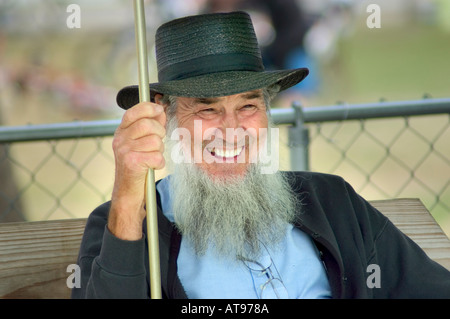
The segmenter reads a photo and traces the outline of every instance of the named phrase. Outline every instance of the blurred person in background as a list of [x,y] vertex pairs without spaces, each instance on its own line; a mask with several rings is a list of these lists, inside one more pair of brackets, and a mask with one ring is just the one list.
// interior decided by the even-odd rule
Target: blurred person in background
[[303,82],[301,86],[292,87],[281,94],[291,93],[283,101],[280,105],[288,105],[294,99],[301,99],[305,96],[317,93],[320,83],[317,61],[315,56],[311,54],[305,44],[305,40],[310,29],[317,20],[317,17],[307,13],[302,7],[300,1],[296,0],[285,0],[281,1],[273,0],[208,0],[203,12],[227,12],[237,10],[242,10],[249,13],[254,23],[256,33],[262,53],[264,66],[269,70],[288,69],[292,69],[300,67],[306,67],[311,71],[309,76]]

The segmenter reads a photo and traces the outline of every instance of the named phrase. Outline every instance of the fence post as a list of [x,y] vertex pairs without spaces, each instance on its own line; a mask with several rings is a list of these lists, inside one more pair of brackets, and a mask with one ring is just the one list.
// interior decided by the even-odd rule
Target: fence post
[[290,162],[291,170],[296,171],[305,171],[309,170],[309,132],[307,128],[304,123],[303,111],[301,106],[299,102],[293,102],[292,107],[294,109],[295,119],[294,125],[290,126],[288,130],[288,144],[290,152]]

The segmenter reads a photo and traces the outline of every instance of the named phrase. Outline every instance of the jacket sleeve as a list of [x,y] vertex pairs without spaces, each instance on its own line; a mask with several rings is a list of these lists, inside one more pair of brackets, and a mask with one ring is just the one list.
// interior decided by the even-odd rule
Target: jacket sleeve
[[[371,267],[366,269],[366,285],[372,293],[374,298],[429,298],[450,298],[450,271],[427,256],[423,249],[397,227],[385,216],[354,192],[352,188],[347,183],[347,188],[356,210],[364,212],[365,217],[359,216],[359,220],[367,221],[371,229],[369,243],[368,258],[366,266],[376,266],[376,270],[370,271]],[[370,288],[369,282],[372,274],[379,277],[379,286]],[[375,275],[375,271],[380,272]]]
[[88,219],[81,244],[78,260],[78,264],[81,272],[81,287],[72,289],[72,298],[148,298],[148,293],[146,277],[145,256],[145,239],[143,238],[137,241],[130,241],[122,240],[114,236],[108,229],[106,225],[109,208],[109,203],[105,203],[92,212]]
[[399,230],[389,220],[386,225],[375,241],[375,248],[372,262],[379,265],[381,288],[373,288],[375,297],[384,298],[431,298],[435,299],[450,298],[450,271],[441,265],[429,258],[423,250],[413,241]]

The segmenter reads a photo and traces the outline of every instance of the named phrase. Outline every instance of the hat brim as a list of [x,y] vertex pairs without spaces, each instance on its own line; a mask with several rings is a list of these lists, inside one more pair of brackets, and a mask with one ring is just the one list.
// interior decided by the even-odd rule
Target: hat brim
[[[151,100],[154,101],[154,97],[157,93],[180,97],[196,97],[200,98],[225,96],[237,94],[267,87],[273,84],[280,84],[280,92],[301,82],[310,72],[307,68],[300,68],[290,70],[257,72],[247,71],[234,71],[213,73],[185,79],[150,84],[150,90]],[[119,91],[116,99],[119,106],[125,110],[139,103],[139,89],[137,85],[125,87]]]

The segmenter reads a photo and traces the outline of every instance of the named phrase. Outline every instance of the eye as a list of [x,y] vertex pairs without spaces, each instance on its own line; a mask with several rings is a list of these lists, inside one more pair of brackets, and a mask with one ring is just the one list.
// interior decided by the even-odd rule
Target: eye
[[217,110],[213,108],[204,108],[206,109],[202,109],[197,112],[200,115],[206,116],[210,116],[216,114],[217,112]]
[[256,110],[258,108],[254,105],[252,104],[248,104],[243,106],[240,108],[240,111],[245,112],[251,112]]
[[207,113],[215,112],[215,109],[211,108],[208,108],[200,110],[200,112]]
[[208,119],[212,118],[216,115],[218,111],[214,108],[203,108],[205,109],[201,109],[195,113],[202,118]]

